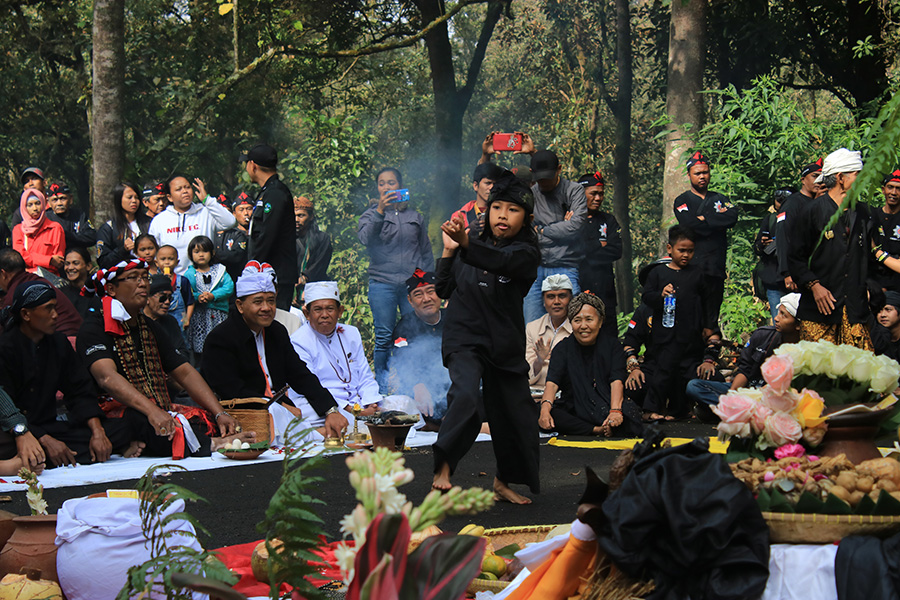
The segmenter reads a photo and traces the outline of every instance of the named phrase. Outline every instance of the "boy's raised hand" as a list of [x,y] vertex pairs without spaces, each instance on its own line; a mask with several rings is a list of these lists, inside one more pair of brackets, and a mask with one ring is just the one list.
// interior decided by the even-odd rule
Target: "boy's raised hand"
[[664,288],[661,295],[664,297],[674,295],[675,293],[675,289],[673,284],[669,283]]
[[[444,222],[441,226],[442,232],[456,244],[453,249],[460,246],[464,248],[468,247],[468,234],[462,216],[457,213],[449,220]],[[445,239],[445,248],[449,249]]]

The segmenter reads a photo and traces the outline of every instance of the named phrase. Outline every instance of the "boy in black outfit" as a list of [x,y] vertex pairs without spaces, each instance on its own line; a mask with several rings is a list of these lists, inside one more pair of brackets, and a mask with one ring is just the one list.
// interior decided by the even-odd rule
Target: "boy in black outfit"
[[[697,376],[707,379],[715,372],[714,363],[704,360],[704,339],[713,333],[707,327],[704,287],[705,283],[704,272],[690,264],[694,254],[695,234],[688,228],[677,225],[670,228],[667,250],[672,262],[650,271],[641,300],[653,309],[652,328],[650,335],[650,346],[647,353],[652,364],[651,375],[647,380],[647,395],[644,403],[645,419],[651,421],[686,418],[690,413],[685,391],[687,382]],[[668,297],[675,297],[674,323],[668,327],[664,316],[664,299]]]

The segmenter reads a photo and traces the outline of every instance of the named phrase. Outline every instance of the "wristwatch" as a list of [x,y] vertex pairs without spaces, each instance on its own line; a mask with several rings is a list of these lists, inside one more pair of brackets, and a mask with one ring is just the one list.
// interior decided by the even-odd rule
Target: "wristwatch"
[[21,436],[28,432],[28,429],[26,425],[19,423],[14,426],[11,431],[12,434],[17,437]]
[[324,416],[326,417],[330,415],[338,412],[339,410],[337,406],[333,406],[327,410]]

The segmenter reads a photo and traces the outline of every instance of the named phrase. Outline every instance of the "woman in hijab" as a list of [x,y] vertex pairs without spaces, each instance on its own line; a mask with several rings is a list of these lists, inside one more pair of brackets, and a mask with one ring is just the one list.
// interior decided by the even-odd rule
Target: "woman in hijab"
[[625,357],[621,344],[614,336],[598,336],[605,317],[605,307],[600,298],[589,292],[582,292],[571,301],[568,312],[573,331],[572,335],[560,342],[554,350],[549,365],[545,390],[541,401],[539,424],[542,429],[570,435],[617,437],[636,437],[642,434],[641,414],[636,404],[624,397]]
[[35,189],[27,189],[22,193],[19,210],[23,220],[13,228],[13,248],[21,254],[25,261],[27,270],[42,276],[52,275],[59,276],[64,268],[65,244],[65,233],[61,225],[46,216],[47,202],[43,193]]

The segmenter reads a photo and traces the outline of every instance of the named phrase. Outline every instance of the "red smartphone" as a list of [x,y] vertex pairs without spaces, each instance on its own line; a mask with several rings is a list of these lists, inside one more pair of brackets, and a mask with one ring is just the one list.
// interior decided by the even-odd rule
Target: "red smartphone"
[[493,136],[493,148],[495,152],[516,151],[520,151],[522,148],[522,135],[515,133],[498,133]]

